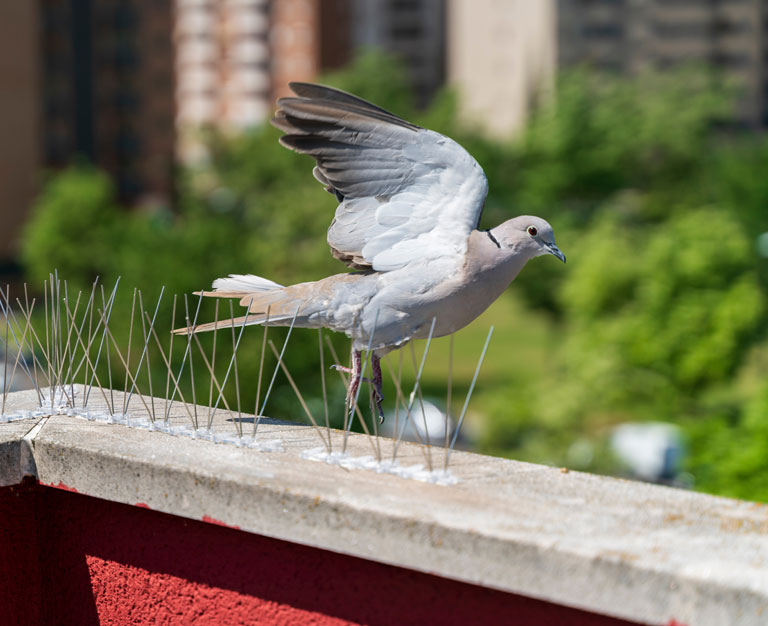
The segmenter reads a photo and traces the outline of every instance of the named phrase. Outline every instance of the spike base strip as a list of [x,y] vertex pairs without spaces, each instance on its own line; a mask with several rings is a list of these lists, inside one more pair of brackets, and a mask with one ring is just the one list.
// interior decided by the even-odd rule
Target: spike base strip
[[394,475],[402,478],[442,485],[453,485],[460,481],[448,470],[428,470],[423,464],[403,465],[397,461],[387,460],[378,460],[372,456],[353,456],[347,453],[339,452],[328,452],[323,448],[318,447],[302,452],[301,458],[314,461],[323,462],[330,465],[337,465],[345,469],[352,470],[359,469]]
[[[330,441],[325,439],[322,432],[307,405],[287,367],[284,360],[279,360],[281,367],[293,390],[297,396],[303,409],[324,445],[329,454],[331,450],[330,445]],[[276,358],[279,359],[279,354],[273,342],[270,340],[268,343]]]

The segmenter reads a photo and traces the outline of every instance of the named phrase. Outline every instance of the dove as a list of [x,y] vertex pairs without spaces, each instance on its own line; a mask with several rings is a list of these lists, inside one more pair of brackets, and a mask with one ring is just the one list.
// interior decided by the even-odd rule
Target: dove
[[[318,280],[285,286],[255,275],[233,275],[213,281],[212,291],[199,292],[208,297],[237,298],[249,313],[234,319],[234,324],[262,324],[331,329],[352,338],[352,365],[347,400],[353,404],[361,380],[362,352],[371,349],[372,380],[379,416],[383,415],[381,357],[415,339],[449,335],[468,325],[494,302],[532,258],[548,254],[566,262],[548,222],[536,216],[518,216],[485,231],[478,228],[489,186],[482,168],[464,148],[446,136],[418,126],[352,94],[318,84],[295,82],[289,84],[296,97],[279,98],[272,124],[283,132],[281,145],[315,159],[314,176],[339,203],[326,236],[332,255],[353,270]],[[180,334],[232,327],[233,319],[175,330]]]

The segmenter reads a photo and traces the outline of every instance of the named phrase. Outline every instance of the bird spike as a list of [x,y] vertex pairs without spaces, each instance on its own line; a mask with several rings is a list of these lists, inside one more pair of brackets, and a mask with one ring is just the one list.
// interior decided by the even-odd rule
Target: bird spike
[[[420,446],[408,448],[410,454],[419,450],[430,473],[446,475],[494,329],[487,335],[454,430],[449,425],[454,382],[454,339],[449,338],[445,425],[437,438],[428,426],[422,384],[438,320],[433,319],[420,357],[409,347],[414,379],[410,395],[403,391],[404,352],[400,349],[397,363],[385,357],[388,384],[394,388],[391,456],[385,461],[382,449],[385,439],[379,432],[377,399],[365,375],[369,362],[374,366],[374,336],[379,320],[377,315],[356,369],[342,368],[334,344],[320,328],[317,337],[320,383],[317,398],[311,398],[290,371],[289,344],[301,310],[297,306],[280,347],[269,338],[271,308],[267,307],[258,358],[258,363],[252,431],[244,432],[243,424],[251,417],[243,412],[243,393],[252,387],[241,380],[246,356],[240,348],[252,315],[250,305],[241,321],[235,321],[233,305],[229,303],[231,323],[221,323],[218,300],[213,314],[222,336],[214,329],[212,343],[203,342],[195,332],[204,300],[201,293],[196,306],[184,295],[184,319],[189,329],[186,344],[175,342],[171,332],[167,341],[160,339],[167,325],[175,328],[179,302],[174,294],[170,319],[162,319],[163,286],[155,303],[147,308],[143,291],[133,288],[129,315],[114,315],[119,308],[119,278],[109,293],[97,279],[91,286],[90,293],[76,292],[55,271],[43,283],[42,298],[34,298],[25,283],[23,297],[12,302],[8,285],[0,288],[0,341],[3,345],[0,414],[5,421],[24,417],[9,413],[8,393],[20,383],[35,388],[40,411],[51,415],[61,412],[77,416],[254,447],[261,446],[260,428],[280,373],[296,397],[307,422],[319,436],[327,463],[345,459],[351,462],[353,430],[361,430],[374,456],[365,456],[382,471],[392,471],[406,454],[402,446],[407,429],[411,427]],[[331,428],[332,407],[325,367],[330,360],[343,386],[350,390],[353,380],[345,371],[359,378],[343,414],[343,426],[338,432]],[[362,384],[369,384],[370,414],[359,404]],[[207,390],[207,413],[197,405],[198,384]],[[268,351],[276,360],[269,381],[265,381],[265,364]],[[435,469],[434,445],[443,447],[441,469]],[[235,426],[227,434],[221,430],[227,421]],[[316,415],[318,403],[322,402],[322,416]],[[122,381],[122,393],[112,387]]]

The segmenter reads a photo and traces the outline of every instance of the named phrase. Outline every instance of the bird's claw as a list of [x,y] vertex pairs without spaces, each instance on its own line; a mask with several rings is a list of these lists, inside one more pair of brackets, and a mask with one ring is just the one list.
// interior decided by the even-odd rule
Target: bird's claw
[[382,406],[384,399],[382,391],[379,385],[374,385],[374,386],[371,392],[374,400],[380,424],[384,422],[385,417]]
[[[339,365],[331,365],[330,368],[345,373],[350,374],[354,374],[353,370],[347,367]],[[362,377],[364,378],[358,379],[362,382],[375,384],[375,381],[367,377]]]

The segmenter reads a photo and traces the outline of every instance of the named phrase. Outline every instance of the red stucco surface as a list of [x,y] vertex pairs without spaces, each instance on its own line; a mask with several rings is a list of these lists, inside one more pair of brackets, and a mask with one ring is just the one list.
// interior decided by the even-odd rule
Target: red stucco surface
[[139,507],[113,503],[62,490],[34,484],[0,490],[0,622],[4,624],[146,624],[245,625],[309,624],[319,626],[350,624],[390,625],[467,624],[618,626],[626,622],[421,573],[246,533],[213,523],[191,521]]

